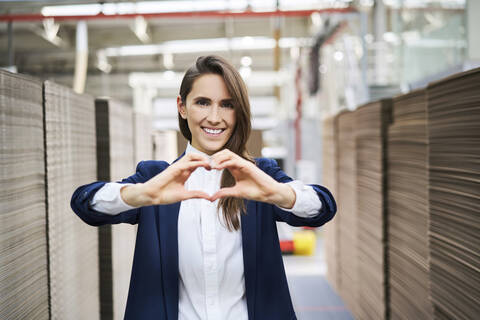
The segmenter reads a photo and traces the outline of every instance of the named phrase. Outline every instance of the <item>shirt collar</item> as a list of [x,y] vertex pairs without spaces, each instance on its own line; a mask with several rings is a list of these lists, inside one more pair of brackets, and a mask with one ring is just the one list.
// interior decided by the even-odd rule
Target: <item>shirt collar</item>
[[186,149],[185,154],[191,153],[195,153],[204,155],[209,158],[211,157],[207,154],[199,150],[192,146],[190,142],[188,142],[187,145]]
[[[187,145],[185,152],[185,154],[191,153],[195,153],[202,154],[206,156],[210,159],[212,157],[207,154],[197,149],[190,144],[190,142],[188,142]],[[208,171],[212,174],[214,173],[220,176],[224,169],[220,169],[222,170],[214,170]],[[203,172],[207,172],[207,170],[203,170]]]

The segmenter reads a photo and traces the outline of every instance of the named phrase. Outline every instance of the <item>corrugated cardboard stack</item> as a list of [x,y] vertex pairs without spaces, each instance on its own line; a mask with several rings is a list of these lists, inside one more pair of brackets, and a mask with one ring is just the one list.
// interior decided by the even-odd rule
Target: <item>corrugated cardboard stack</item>
[[355,112],[343,112],[338,115],[338,157],[339,161],[338,168],[338,195],[337,199],[338,209],[338,215],[341,216],[338,241],[339,249],[339,269],[341,282],[339,293],[350,310],[354,314],[358,314],[358,251],[357,247],[358,241],[358,225],[356,195],[356,176],[355,131]]
[[[323,120],[323,179],[322,184],[331,191],[335,199],[337,199],[338,158],[338,132],[337,117],[331,117]],[[323,227],[326,259],[327,265],[327,279],[336,291],[338,291],[340,286],[340,275],[338,271],[339,267],[339,248],[338,246],[339,228],[341,217],[340,215],[336,215],[333,220],[328,223]]]
[[44,97],[46,140],[46,158],[48,206],[49,245],[50,259],[51,303],[52,318],[67,319],[74,315],[80,314],[90,319],[99,319],[98,272],[98,237],[96,229],[83,223],[76,215],[71,212],[70,203],[71,195],[77,186],[96,180],[96,146],[94,101],[91,96],[75,94],[72,89],[47,81],[44,84]]
[[430,275],[430,287],[435,319],[477,319],[480,313],[480,158],[480,69],[474,69],[429,85],[428,90],[428,112],[429,174],[429,197]]
[[[101,317],[118,319],[123,318],[128,292],[136,234],[136,227],[126,224],[101,226],[99,230],[100,280]],[[131,108],[118,102],[106,99],[96,99],[96,110],[97,150],[98,168],[98,180],[105,181],[118,181],[135,173],[133,133],[133,112]]]
[[161,132],[156,130],[153,135],[153,159],[155,160],[166,161],[170,163],[174,161],[179,155],[185,151],[186,149],[178,150],[177,145],[177,132],[173,131],[165,131]]
[[146,114],[135,112],[133,115],[133,121],[134,143],[134,165],[138,164],[142,160],[153,160],[153,146],[152,123],[152,117]]
[[360,107],[355,111],[356,183],[356,194],[358,254],[358,293],[357,297],[358,311],[354,315],[359,319],[387,319],[388,308],[387,299],[388,288],[387,267],[387,229],[386,220],[387,212],[385,192],[386,185],[387,147],[387,130],[391,120],[391,99],[385,99],[380,101],[367,104]]
[[45,193],[45,165],[42,96],[42,82],[27,77],[0,70],[0,186],[0,256],[0,319],[49,319],[48,303],[47,236]]
[[388,223],[389,245],[390,310],[392,319],[412,319],[416,318],[427,319],[431,318],[432,311],[429,300],[428,271],[428,171],[426,105],[426,90],[419,90],[393,99],[393,122],[389,129],[388,154]]

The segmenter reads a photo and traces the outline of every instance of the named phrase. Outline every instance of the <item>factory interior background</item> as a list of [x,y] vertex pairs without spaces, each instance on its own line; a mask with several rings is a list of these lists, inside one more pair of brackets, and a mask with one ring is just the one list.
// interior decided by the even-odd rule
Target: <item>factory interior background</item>
[[332,192],[339,208],[333,220],[319,228],[302,228],[276,223],[293,305],[298,319],[478,319],[480,312],[480,73],[480,0],[240,0],[96,1],[90,0],[0,1],[0,11],[0,319],[123,319],[131,270],[137,227],[125,224],[98,228],[86,225],[72,211],[69,201],[76,187],[95,181],[118,181],[133,174],[137,163],[143,160],[174,160],[185,150],[186,142],[178,128],[176,100],[183,75],[199,56],[216,53],[236,66],[248,87],[252,116],[252,131],[247,150],[255,157],[274,158],[288,175],[309,184],[322,184]]

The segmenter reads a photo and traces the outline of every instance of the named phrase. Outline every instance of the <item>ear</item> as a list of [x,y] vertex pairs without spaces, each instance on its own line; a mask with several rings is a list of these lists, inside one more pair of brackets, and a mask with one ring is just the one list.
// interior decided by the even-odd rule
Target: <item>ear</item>
[[187,117],[186,107],[184,103],[183,103],[180,95],[178,95],[177,98],[177,108],[179,113],[183,119],[186,119]]

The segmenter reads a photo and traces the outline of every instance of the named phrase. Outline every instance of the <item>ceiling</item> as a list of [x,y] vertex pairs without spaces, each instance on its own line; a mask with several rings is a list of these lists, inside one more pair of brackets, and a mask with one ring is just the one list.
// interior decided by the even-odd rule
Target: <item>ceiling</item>
[[[292,47],[307,46],[316,29],[311,17],[313,10],[290,10],[288,14],[276,15],[271,12],[261,14],[257,12],[241,10],[231,11],[206,11],[199,15],[181,5],[187,1],[162,1],[171,4],[170,14],[122,15],[111,17],[100,15],[93,17],[83,16],[88,26],[88,74],[86,91],[96,95],[102,95],[114,92],[123,100],[131,100],[132,93],[128,85],[128,75],[132,72],[160,72],[168,70],[183,73],[199,55],[214,53],[227,57],[236,67],[241,67],[241,58],[245,56],[251,57],[251,71],[271,71],[275,69],[274,50],[275,44],[274,37],[276,26],[279,26],[281,66],[288,65],[291,60],[290,52]],[[49,78],[61,83],[71,84],[75,66],[76,28],[78,20],[83,17],[67,17],[63,16],[47,19],[40,14],[43,7],[52,5],[99,4],[99,1],[0,1],[0,66],[9,66],[8,35],[8,21],[11,21],[14,64],[19,72],[32,75],[44,79]],[[318,3],[342,3],[346,1],[322,1],[318,0],[314,10],[325,10]],[[271,94],[272,90],[261,88],[259,94]],[[117,3],[119,1],[101,1],[104,5]],[[223,1],[205,1],[219,4]],[[260,1],[254,0],[246,3],[255,3]]]

